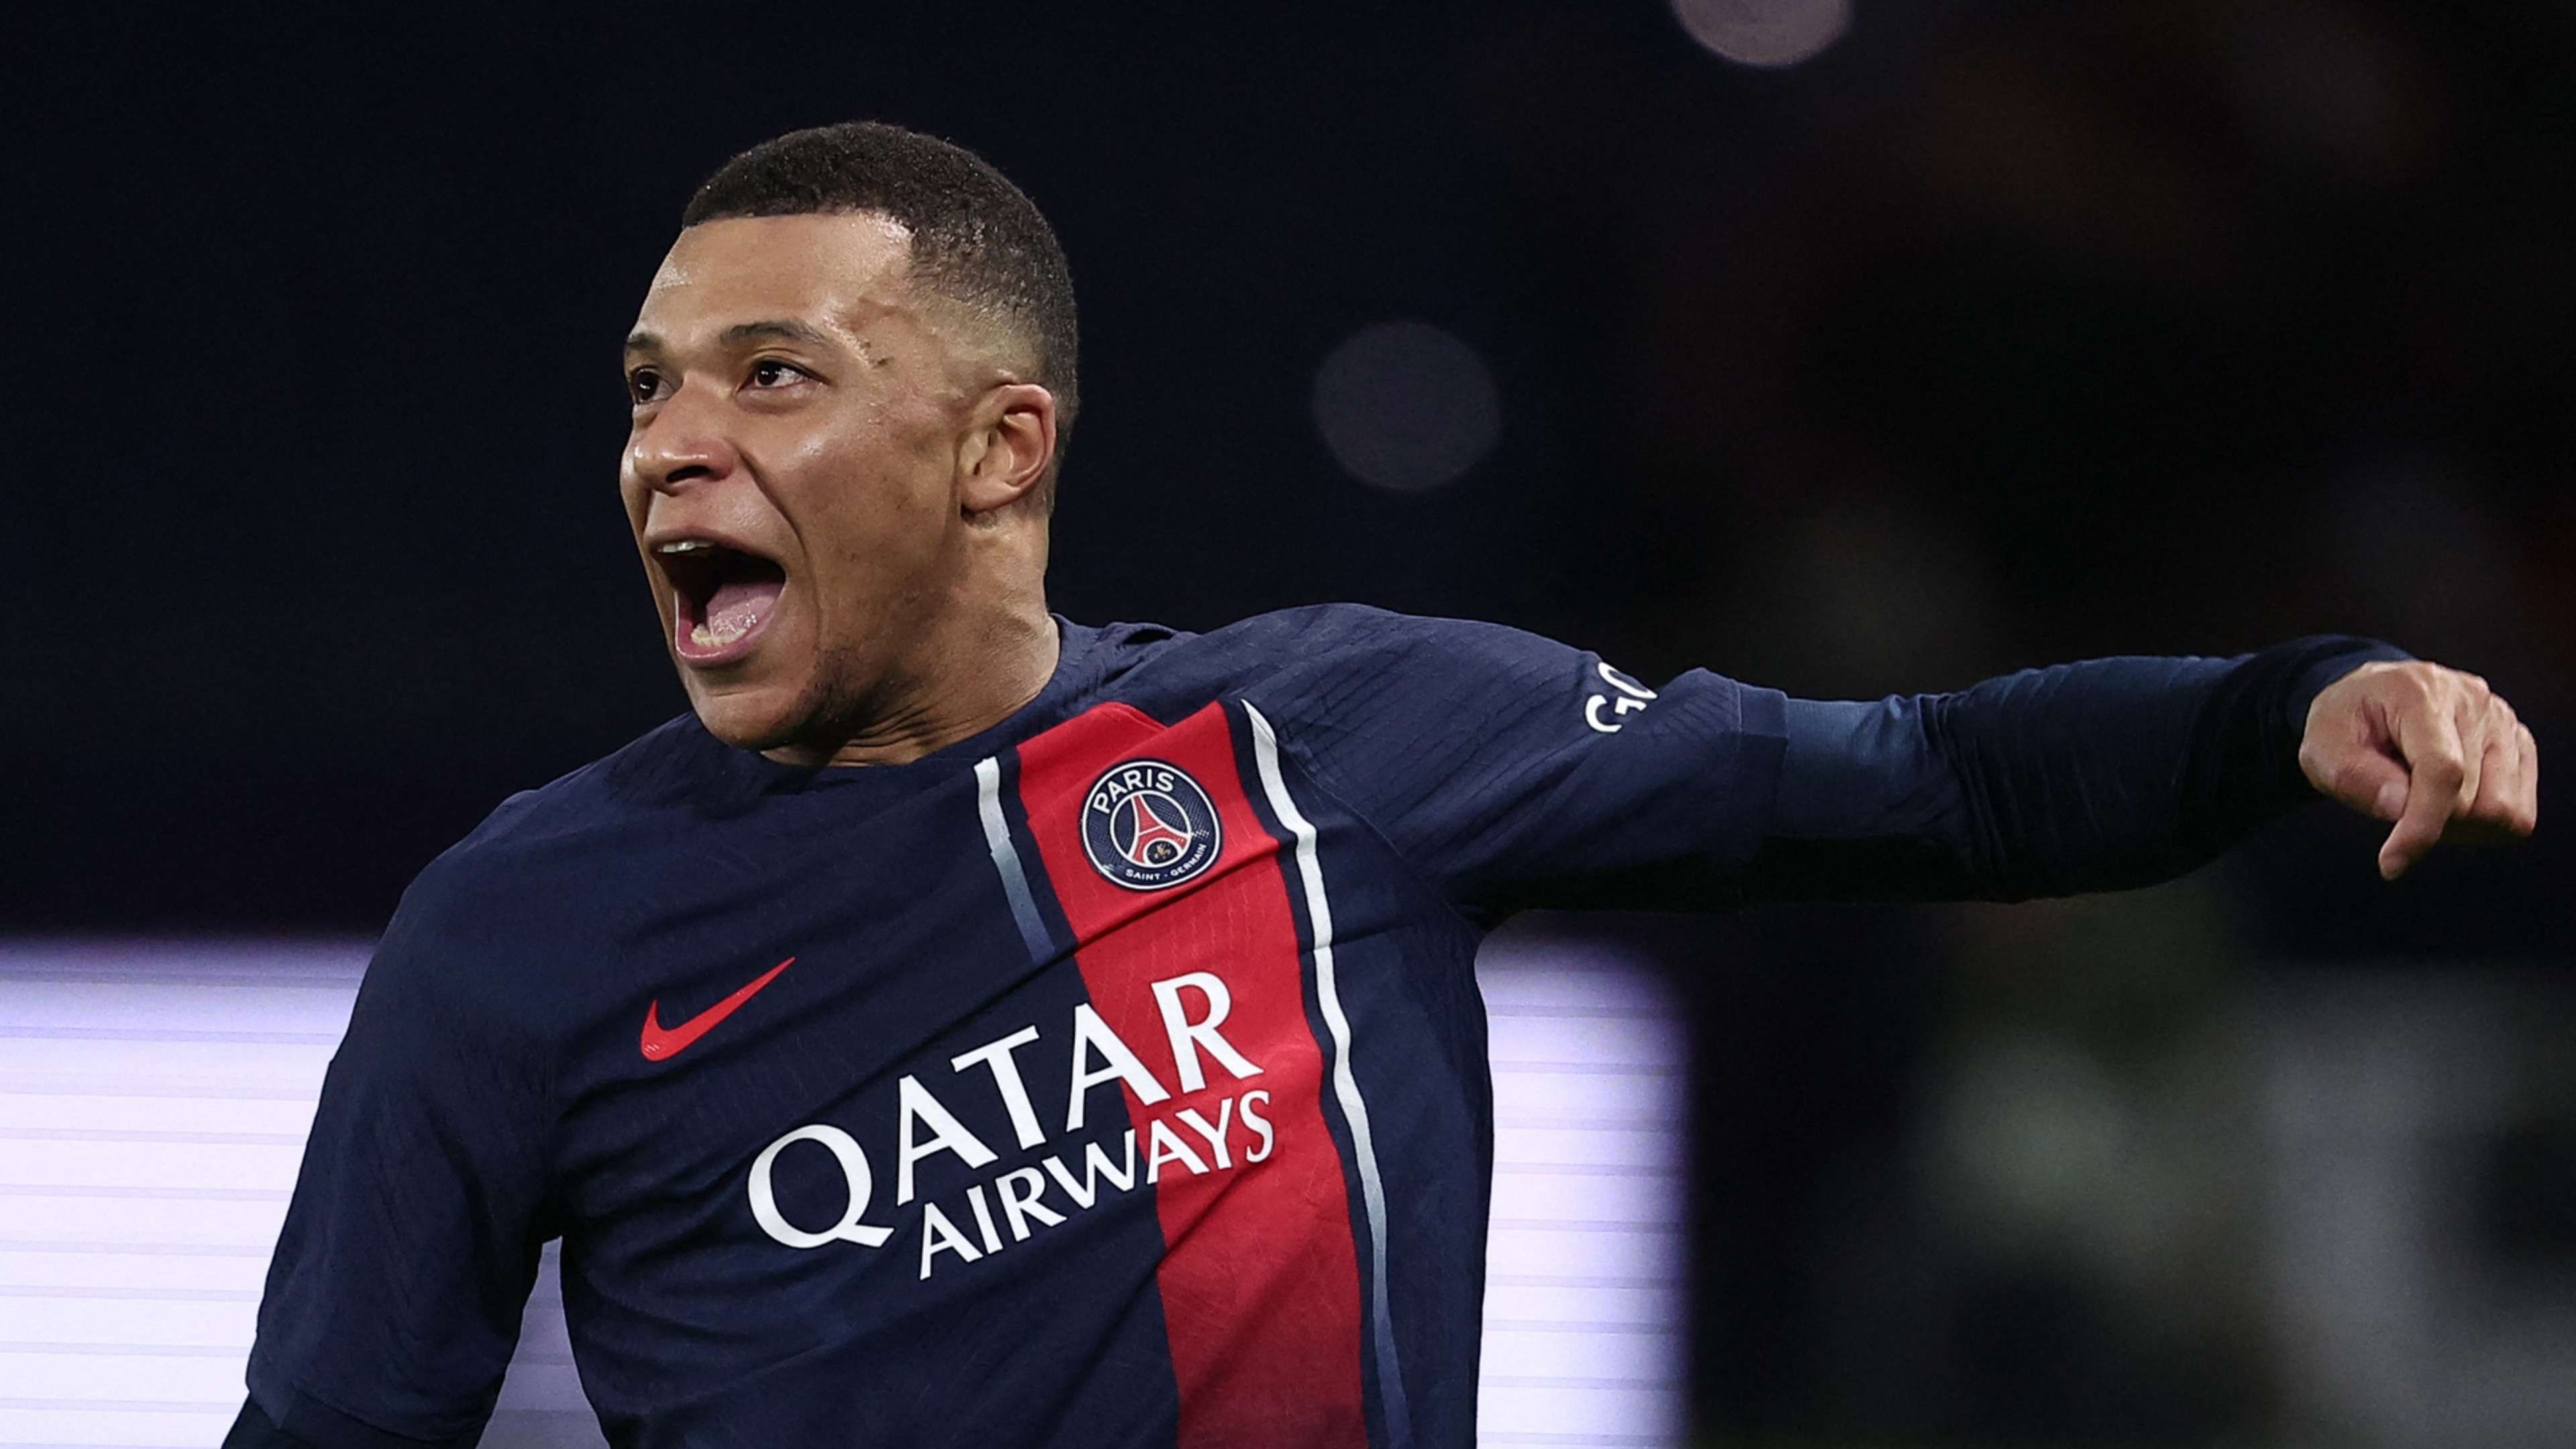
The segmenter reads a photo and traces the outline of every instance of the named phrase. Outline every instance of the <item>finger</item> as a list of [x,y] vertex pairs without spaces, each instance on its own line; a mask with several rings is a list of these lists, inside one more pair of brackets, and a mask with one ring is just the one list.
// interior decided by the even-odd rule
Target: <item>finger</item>
[[2397,745],[2408,766],[2409,788],[2401,816],[2380,850],[2378,864],[2384,878],[2394,880],[2439,840],[2444,824],[2460,806],[2460,795],[2469,767],[2451,710],[2436,707],[2404,710],[2393,721]]
[[2472,809],[2482,785],[2491,723],[2483,680],[2475,676],[2467,676],[2468,690],[2454,694],[2450,704],[2450,715],[2460,747],[2463,772],[2451,813],[2452,819],[2464,816]]
[[2479,752],[2476,793],[2460,820],[2485,829],[2517,833],[2526,791],[2518,723],[2507,718],[2491,723]]
[[2519,831],[2526,836],[2536,830],[2539,772],[2536,738],[2528,726],[2517,723],[2516,730],[2519,744],[2521,796],[2517,803],[2520,811]]

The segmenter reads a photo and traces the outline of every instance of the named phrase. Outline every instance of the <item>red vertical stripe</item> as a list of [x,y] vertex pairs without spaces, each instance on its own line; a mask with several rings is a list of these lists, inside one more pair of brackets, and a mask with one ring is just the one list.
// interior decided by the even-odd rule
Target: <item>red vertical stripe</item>
[[[1301,951],[1275,840],[1252,809],[1223,706],[1213,704],[1168,730],[1123,703],[1089,711],[1021,745],[1020,796],[1047,876],[1077,939],[1077,960],[1095,1009],[1173,1096],[1156,1104],[1126,1093],[1142,1166],[1151,1148],[1151,1122],[1165,1120],[1212,1168],[1203,1176],[1167,1163],[1155,1191],[1167,1253],[1157,1273],[1180,1396],[1182,1448],[1366,1445],[1361,1379],[1360,1283],[1344,1171],[1319,1105],[1325,1060],[1304,1013]],[[1142,756],[1181,767],[1207,792],[1222,822],[1222,854],[1202,876],[1163,891],[1135,892],[1104,878],[1083,850],[1084,794],[1108,767]],[[1220,1035],[1261,1071],[1241,1080],[1202,1052],[1206,1086],[1185,1094],[1153,983],[1195,972],[1216,974],[1232,996]],[[1237,1116],[1226,1132],[1234,1167],[1217,1170],[1204,1137],[1177,1118],[1187,1108],[1216,1123],[1224,1100],[1259,1090],[1276,1138],[1271,1154],[1257,1164],[1244,1160],[1259,1138]],[[1204,1020],[1206,1001],[1196,991],[1182,993],[1190,1021]]]

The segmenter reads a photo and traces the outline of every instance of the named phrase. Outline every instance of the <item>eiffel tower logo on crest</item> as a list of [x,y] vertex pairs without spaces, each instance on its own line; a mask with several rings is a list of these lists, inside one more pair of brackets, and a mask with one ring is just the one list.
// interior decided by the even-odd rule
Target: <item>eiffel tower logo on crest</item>
[[1163,866],[1179,858],[1188,848],[1194,838],[1177,803],[1148,791],[1130,795],[1126,801],[1130,839],[1120,852],[1133,864],[1145,867]]
[[1137,891],[1160,891],[1183,885],[1211,870],[1222,853],[1224,822],[1208,790],[1186,770],[1165,760],[1133,756],[1110,767],[1095,779],[1079,806],[1082,847],[1094,869],[1121,888]]

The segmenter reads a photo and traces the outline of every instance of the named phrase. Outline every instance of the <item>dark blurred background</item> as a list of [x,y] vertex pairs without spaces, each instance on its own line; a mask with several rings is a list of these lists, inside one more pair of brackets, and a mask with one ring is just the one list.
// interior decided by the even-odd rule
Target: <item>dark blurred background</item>
[[[973,146],[1030,191],[1063,236],[1082,300],[1085,407],[1058,516],[1053,600],[1068,616],[1201,626],[1326,598],[1507,621],[1584,644],[1649,680],[1695,665],[1817,696],[1944,688],[2034,662],[2117,652],[2233,653],[2301,632],[2367,632],[2486,675],[2559,752],[2576,709],[2576,541],[2565,342],[2576,322],[2576,7],[2411,0],[2162,0],[2109,4],[1568,1],[1477,6],[756,8],[418,20],[54,11],[17,34],[7,385],[18,667],[8,671],[0,929],[43,934],[367,933],[417,869],[503,798],[600,755],[683,708],[613,492],[625,421],[613,355],[691,187],[735,149],[792,126],[878,116]],[[2189,881],[2123,898],[2015,908],[1835,908],[1565,922],[1654,957],[1682,983],[1698,1035],[1695,1413],[1712,1443],[2563,1443],[2576,1433],[2576,810],[2564,762],[2544,774],[2543,831],[2515,852],[2441,855],[2394,887],[2375,878],[2370,827],[2308,810]]]

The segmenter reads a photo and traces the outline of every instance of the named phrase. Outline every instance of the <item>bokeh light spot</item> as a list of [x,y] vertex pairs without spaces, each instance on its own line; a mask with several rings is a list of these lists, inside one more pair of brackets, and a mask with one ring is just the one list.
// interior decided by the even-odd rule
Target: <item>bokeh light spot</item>
[[1831,46],[1848,28],[1852,14],[1849,0],[1672,0],[1672,9],[1683,28],[1700,44],[1724,58],[1756,67],[1786,67],[1809,59]]
[[1423,322],[1402,321],[1371,325],[1352,335],[1327,354],[1316,375],[1313,404],[1316,423],[1329,452],[1346,471],[1372,486],[1399,491],[1423,491],[1450,483],[1479,463],[1497,441],[1500,425],[1499,395],[1485,362],[1471,347],[1449,333]]

